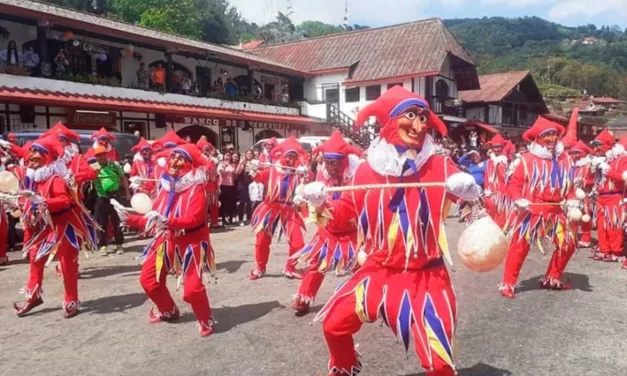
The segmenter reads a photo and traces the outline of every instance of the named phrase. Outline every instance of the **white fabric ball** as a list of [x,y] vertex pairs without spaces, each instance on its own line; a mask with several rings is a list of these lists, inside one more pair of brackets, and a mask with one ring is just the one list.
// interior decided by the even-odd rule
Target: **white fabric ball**
[[501,229],[488,215],[477,220],[467,227],[459,237],[457,249],[461,262],[469,269],[476,272],[487,272],[493,270],[499,266],[504,260],[508,250],[508,242],[505,235]]
[[576,191],[576,198],[580,200],[582,200],[586,198],[586,193],[581,188],[577,188]]
[[585,223],[589,223],[591,220],[591,216],[587,214],[584,214],[581,219],[581,221]]
[[568,219],[574,222],[578,222],[582,220],[583,215],[580,209],[577,208],[573,208],[568,210],[567,215]]

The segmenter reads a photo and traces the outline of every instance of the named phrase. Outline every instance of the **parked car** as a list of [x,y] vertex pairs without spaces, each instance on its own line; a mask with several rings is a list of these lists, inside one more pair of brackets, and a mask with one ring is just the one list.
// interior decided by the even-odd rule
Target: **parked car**
[[[112,144],[121,159],[128,155],[131,155],[131,148],[139,142],[139,138],[132,134],[116,132],[111,132],[116,138]],[[30,141],[32,141],[40,137],[46,130],[25,130],[27,131],[15,132],[17,144],[21,146]],[[93,142],[90,138],[91,134],[95,132],[92,130],[74,130],[81,138],[79,143],[77,143],[82,153],[84,153],[93,146]],[[9,133],[5,132],[2,136],[3,139],[7,139]]]

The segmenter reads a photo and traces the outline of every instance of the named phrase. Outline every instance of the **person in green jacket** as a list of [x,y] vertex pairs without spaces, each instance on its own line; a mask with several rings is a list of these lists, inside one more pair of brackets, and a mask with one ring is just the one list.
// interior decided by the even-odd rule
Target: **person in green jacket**
[[[97,146],[94,151],[97,161],[93,166],[98,170],[98,176],[94,182],[96,194],[95,211],[95,217],[102,230],[99,234],[99,242],[100,256],[108,256],[108,254],[114,252],[119,255],[124,254],[123,245],[124,237],[120,223],[120,219],[110,202],[111,198],[119,199],[122,197],[129,199],[128,187],[123,169],[119,164],[108,160],[108,151],[103,147]],[[114,234],[115,244],[115,249],[108,250],[108,231],[110,223]]]

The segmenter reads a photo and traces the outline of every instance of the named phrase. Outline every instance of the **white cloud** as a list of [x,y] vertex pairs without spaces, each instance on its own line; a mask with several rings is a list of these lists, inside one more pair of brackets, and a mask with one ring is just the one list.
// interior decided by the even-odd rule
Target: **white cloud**
[[[437,4],[438,8],[454,10],[456,14],[471,7],[475,10],[484,8],[493,15],[495,9],[506,9],[529,12],[543,18],[565,22],[575,19],[581,23],[595,23],[594,17],[607,16],[617,19],[627,15],[627,0],[348,0],[349,16],[349,23],[361,22],[372,25],[381,25],[398,23],[422,19],[426,17],[428,7]],[[316,20],[332,24],[343,24],[345,0],[292,0],[293,8],[292,20],[297,23],[307,20]],[[278,11],[286,13],[288,0],[229,0],[232,5],[236,6],[249,21],[264,24],[273,20]],[[437,16],[444,18],[449,17],[445,12]]]
[[627,0],[596,0],[592,1],[588,0],[558,0],[554,5],[549,12],[550,19],[561,20],[565,20],[571,17],[582,16],[591,17],[613,13],[615,15],[619,15],[623,16],[627,14]]

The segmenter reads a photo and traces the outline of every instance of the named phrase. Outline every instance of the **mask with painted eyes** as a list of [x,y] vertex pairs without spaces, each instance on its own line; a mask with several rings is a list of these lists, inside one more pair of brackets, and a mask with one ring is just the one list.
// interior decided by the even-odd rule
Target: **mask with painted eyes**
[[324,161],[324,165],[327,173],[331,178],[340,178],[342,177],[347,166],[347,162],[346,158],[330,159],[326,158],[322,161]]
[[168,173],[171,177],[178,177],[183,175],[191,169],[191,164],[182,154],[174,152],[170,156],[167,169]]
[[559,140],[559,136],[558,132],[554,130],[550,130],[540,134],[536,140],[537,143],[543,146],[550,151],[555,151],[555,149]]

